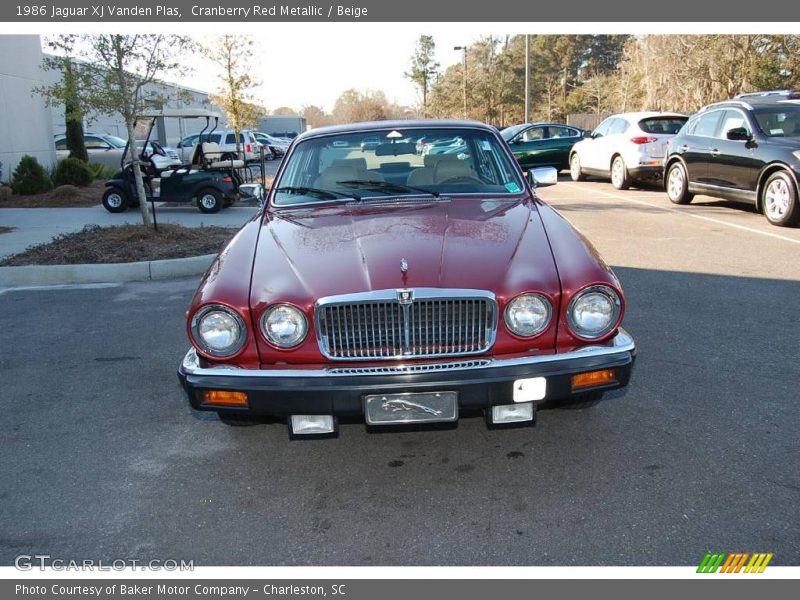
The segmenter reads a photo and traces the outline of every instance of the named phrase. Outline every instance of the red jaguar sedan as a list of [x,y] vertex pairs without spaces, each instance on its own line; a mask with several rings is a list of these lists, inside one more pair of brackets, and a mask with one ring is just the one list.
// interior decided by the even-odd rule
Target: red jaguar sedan
[[[179,366],[179,377],[194,409],[217,411],[224,422],[237,425],[266,416],[286,418],[293,435],[334,435],[339,415],[362,417],[370,427],[457,421],[461,412],[483,411],[490,426],[533,423],[541,403],[596,400],[604,391],[627,386],[635,357],[635,342],[621,326],[626,302],[618,279],[586,239],[536,195],[535,188],[556,183],[556,170],[547,167],[523,173],[498,131],[482,123],[431,120],[364,123],[321,128],[300,135],[291,146],[268,193],[252,186],[246,191],[262,198],[264,209],[234,236],[205,274],[189,310],[187,328],[192,346]],[[459,152],[420,155],[415,141],[422,137],[455,139]]]

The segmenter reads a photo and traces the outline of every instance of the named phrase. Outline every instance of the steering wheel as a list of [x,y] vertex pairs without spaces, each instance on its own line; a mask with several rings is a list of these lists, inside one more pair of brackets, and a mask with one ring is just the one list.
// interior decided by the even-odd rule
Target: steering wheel
[[484,185],[483,181],[477,178],[469,176],[457,176],[438,182],[441,184],[449,184],[460,183],[475,183],[479,185]]
[[166,152],[160,144],[156,142],[150,142],[150,144],[153,150],[153,154],[161,155],[162,156],[166,156]]

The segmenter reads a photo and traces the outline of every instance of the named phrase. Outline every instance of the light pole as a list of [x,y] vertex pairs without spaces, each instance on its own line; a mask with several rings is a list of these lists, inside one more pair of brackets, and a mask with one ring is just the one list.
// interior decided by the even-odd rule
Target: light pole
[[530,41],[530,37],[527,33],[525,36],[525,99],[524,122],[529,124],[530,116]]
[[463,46],[455,46],[453,49],[456,51],[463,51],[463,115],[464,119],[467,119],[467,51],[467,45]]

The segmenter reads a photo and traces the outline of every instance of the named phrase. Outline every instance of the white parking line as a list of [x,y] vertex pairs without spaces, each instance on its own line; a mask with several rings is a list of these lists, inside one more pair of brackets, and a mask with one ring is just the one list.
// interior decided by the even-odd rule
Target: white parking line
[[[689,217],[710,222],[753,233],[796,244],[800,244],[800,239],[794,239],[775,233],[760,230],[745,226],[732,223],[711,217],[691,213],[687,211],[659,205],[642,200],[620,194],[615,194],[602,190],[592,189],[593,192],[612,198],[640,204]],[[563,186],[578,189],[586,189],[579,186],[566,182]]]

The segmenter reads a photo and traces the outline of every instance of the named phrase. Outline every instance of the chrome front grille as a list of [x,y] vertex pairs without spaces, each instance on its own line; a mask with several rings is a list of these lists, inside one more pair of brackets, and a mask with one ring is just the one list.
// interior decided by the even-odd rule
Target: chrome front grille
[[338,360],[381,360],[473,355],[487,351],[494,344],[497,322],[497,310],[494,295],[486,291],[428,288],[418,288],[411,290],[383,290],[366,293],[323,298],[316,305],[316,328],[319,347],[326,357]]

